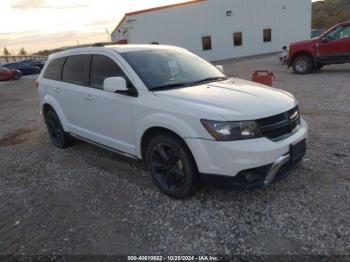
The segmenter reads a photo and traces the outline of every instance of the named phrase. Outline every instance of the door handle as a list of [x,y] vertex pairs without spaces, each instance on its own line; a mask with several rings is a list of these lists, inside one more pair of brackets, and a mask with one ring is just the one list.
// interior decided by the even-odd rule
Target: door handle
[[56,87],[54,89],[55,92],[60,93],[61,89],[62,88]]
[[90,100],[94,100],[94,96],[90,94],[85,94],[84,97],[85,99]]

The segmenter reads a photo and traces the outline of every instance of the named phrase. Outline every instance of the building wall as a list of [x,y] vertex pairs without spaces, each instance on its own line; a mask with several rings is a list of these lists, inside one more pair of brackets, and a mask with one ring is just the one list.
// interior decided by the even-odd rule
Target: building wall
[[[292,42],[310,38],[311,24],[311,0],[209,0],[202,2],[129,16],[120,27],[122,31],[126,29],[127,33],[123,35],[117,33],[112,36],[112,40],[127,38],[129,43],[147,43],[156,42],[184,47],[188,49],[210,61],[274,52],[280,50],[282,46],[287,45]],[[234,47],[233,42],[233,32],[243,32],[243,46]],[[211,36],[212,42],[212,50],[202,51],[202,36]],[[272,28],[272,43],[263,43],[263,32],[264,28]],[[232,11],[232,16],[226,16],[226,11]]]

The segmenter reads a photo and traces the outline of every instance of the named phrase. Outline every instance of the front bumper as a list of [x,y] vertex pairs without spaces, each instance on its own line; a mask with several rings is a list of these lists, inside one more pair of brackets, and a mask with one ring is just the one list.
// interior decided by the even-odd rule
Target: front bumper
[[249,189],[260,188],[271,184],[290,175],[291,171],[296,168],[298,164],[303,158],[304,154],[296,161],[290,161],[290,155],[288,154],[277,159],[275,163],[271,164],[261,167],[242,171],[236,176],[226,176],[207,174],[202,174],[201,176],[202,180],[206,185],[224,188]]
[[[290,160],[290,154],[291,146],[307,139],[308,135],[308,124],[301,118],[300,130],[297,133],[281,141],[274,142],[266,138],[262,138],[249,140],[226,142],[220,142],[211,140],[191,139],[185,139],[192,152],[198,167],[199,172],[202,176],[203,180],[209,184],[217,184],[216,182],[219,178],[223,184],[241,187],[260,187],[266,184],[269,184],[287,175],[291,169],[293,169],[302,158]],[[244,181],[239,177],[248,172],[252,172],[253,176],[257,176],[261,179],[251,179],[255,182]]]

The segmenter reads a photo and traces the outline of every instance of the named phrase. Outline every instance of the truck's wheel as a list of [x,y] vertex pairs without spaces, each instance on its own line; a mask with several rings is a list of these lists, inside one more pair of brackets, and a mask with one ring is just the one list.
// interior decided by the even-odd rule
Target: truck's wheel
[[45,120],[49,135],[52,143],[55,147],[63,149],[68,147],[72,145],[71,139],[68,133],[65,132],[59,119],[55,111],[51,110],[50,110],[46,112],[45,116]]
[[146,152],[146,164],[155,184],[158,186],[161,191],[172,198],[181,199],[191,196],[194,192],[196,188],[198,177],[198,173],[197,168],[191,153],[183,141],[174,136],[166,134],[162,134],[154,137],[149,143]]
[[313,66],[312,59],[308,56],[299,56],[294,60],[293,65],[293,67],[294,73],[299,74],[307,74],[312,72]]

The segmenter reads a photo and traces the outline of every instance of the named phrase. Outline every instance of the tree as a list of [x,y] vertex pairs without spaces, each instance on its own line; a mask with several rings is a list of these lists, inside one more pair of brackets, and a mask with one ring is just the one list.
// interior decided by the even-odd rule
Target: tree
[[55,52],[52,50],[42,50],[40,51],[39,51],[33,54],[33,55],[37,55],[48,56],[53,53]]
[[19,52],[19,55],[27,55],[27,51],[22,47]]
[[327,29],[333,26],[338,23],[349,20],[350,16],[350,0],[325,0],[321,1],[313,2],[313,28],[320,28]]
[[4,47],[3,54],[4,56],[8,56],[11,55],[11,54],[6,47]]

